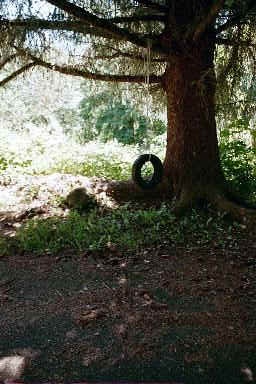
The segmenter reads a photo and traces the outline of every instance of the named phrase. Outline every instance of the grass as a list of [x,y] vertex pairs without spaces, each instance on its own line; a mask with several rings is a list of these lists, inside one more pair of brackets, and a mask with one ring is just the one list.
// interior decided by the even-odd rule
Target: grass
[[222,246],[231,241],[236,241],[232,234],[237,224],[230,224],[223,218],[217,215],[211,217],[207,214],[203,215],[194,210],[188,215],[178,219],[174,216],[168,206],[163,205],[158,209],[147,210],[141,209],[132,209],[128,206],[122,207],[111,212],[103,213],[96,208],[82,216],[77,211],[71,211],[68,217],[62,218],[55,217],[44,219],[30,220],[18,230],[14,245],[21,251],[40,253],[46,252],[57,253],[65,249],[75,249],[80,251],[85,249],[96,250],[102,249],[111,245],[120,249],[136,250],[142,247],[158,245],[164,242],[177,245],[187,242],[187,246],[201,246],[211,242],[218,246]]
[[126,180],[130,178],[132,164],[128,162],[122,161],[118,158],[113,156],[114,157],[107,158],[103,155],[97,155],[93,157],[89,157],[85,160],[78,162],[74,159],[69,159],[66,161],[61,161],[54,167],[52,167],[51,171],[65,173],[69,173],[75,175],[81,175],[89,177],[97,177],[109,179],[120,180]]

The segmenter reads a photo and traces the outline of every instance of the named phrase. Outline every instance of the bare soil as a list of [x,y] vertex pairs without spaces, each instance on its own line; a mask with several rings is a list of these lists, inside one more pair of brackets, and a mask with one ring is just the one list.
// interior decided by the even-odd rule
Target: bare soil
[[[100,252],[78,252],[67,251],[57,255],[15,254],[0,258],[0,357],[12,354],[18,349],[29,348],[39,351],[39,355],[25,371],[23,380],[31,382],[46,381],[96,381],[103,380],[164,381],[184,383],[242,383],[241,367],[249,367],[256,375],[256,334],[255,330],[256,286],[255,278],[256,264],[256,252],[255,229],[237,234],[236,242],[219,249],[214,243],[206,247],[178,247],[174,244],[162,244],[135,252],[121,251],[113,247]],[[17,202],[7,211],[1,213],[1,233],[6,236],[15,234],[15,228],[28,218],[33,206],[20,206]],[[39,210],[32,213],[37,215],[56,214],[48,200],[41,199],[36,206]],[[66,214],[62,209],[58,214]],[[2,190],[11,186],[2,186]]]

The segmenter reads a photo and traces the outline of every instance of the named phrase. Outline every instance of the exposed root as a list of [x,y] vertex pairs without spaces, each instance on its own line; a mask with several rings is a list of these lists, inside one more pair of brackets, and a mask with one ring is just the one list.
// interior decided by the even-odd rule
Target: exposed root
[[204,191],[200,193],[192,192],[191,191],[183,192],[178,200],[174,204],[173,210],[175,214],[180,215],[184,214],[184,212],[190,209],[194,206],[200,207],[205,206],[210,204],[219,211],[222,212],[236,221],[248,224],[252,224],[256,222],[256,209],[252,208],[248,208],[246,204],[244,206],[233,201],[227,197],[225,193],[220,190],[213,189],[209,188],[208,191]]
[[234,219],[240,222],[248,224],[252,224],[256,222],[256,209],[250,208],[245,207],[239,204],[233,202],[221,194],[215,194],[213,198],[211,199],[211,203],[220,211],[224,212]]

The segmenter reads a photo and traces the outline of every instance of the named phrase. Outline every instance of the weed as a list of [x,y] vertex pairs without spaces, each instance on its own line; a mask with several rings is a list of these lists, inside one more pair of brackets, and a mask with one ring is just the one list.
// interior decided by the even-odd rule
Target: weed
[[137,249],[146,246],[161,244],[161,242],[166,241],[171,244],[183,244],[187,241],[187,246],[196,245],[203,245],[213,241],[222,245],[223,237],[223,233],[232,233],[232,226],[228,226],[224,219],[216,216],[209,220],[209,215],[202,216],[198,211],[193,211],[188,215],[180,219],[175,218],[168,206],[164,205],[160,209],[144,210],[143,209],[133,210],[126,206],[104,214],[100,211],[96,209],[89,212],[84,216],[75,211],[71,211],[69,215],[65,218],[54,218],[31,220],[19,229],[16,238],[16,245],[21,249],[25,251],[42,252],[49,251],[54,253],[69,248],[80,250],[88,249],[95,250],[104,248],[110,242],[116,245],[121,249]]

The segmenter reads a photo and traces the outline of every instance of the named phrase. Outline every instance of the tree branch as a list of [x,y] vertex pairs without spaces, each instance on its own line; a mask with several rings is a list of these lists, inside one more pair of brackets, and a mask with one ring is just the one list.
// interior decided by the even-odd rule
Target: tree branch
[[[114,38],[111,32],[104,31],[100,28],[97,28],[93,26],[85,25],[79,21],[61,20],[63,21],[52,21],[41,19],[23,19],[25,20],[18,19],[12,20],[0,19],[0,26],[11,27],[18,27],[33,31],[36,31],[42,29],[49,30],[53,30],[68,31],[80,33],[86,35],[86,34],[110,39]],[[142,34],[140,35],[138,34],[136,35],[142,38],[146,41],[154,39],[154,36],[150,35]],[[115,37],[116,40],[122,41],[125,39],[121,36],[118,38]]]
[[[87,71],[81,70],[77,68],[70,66],[61,66],[54,64],[49,63],[38,59],[36,64],[51,70],[53,70],[63,74],[86,78],[87,79],[103,81],[112,82],[117,82],[140,83],[145,83],[145,75],[120,75],[108,74],[94,73]],[[154,75],[150,75],[149,79],[149,83],[161,83],[161,77]]]
[[[115,52],[111,55],[98,55],[91,57],[94,59],[110,59],[108,60],[114,59],[119,57],[123,57],[128,58],[132,60],[143,61],[145,61],[145,56],[141,55],[137,55],[132,53],[126,52],[124,52],[114,47],[107,47],[110,49],[114,51]],[[168,59],[163,57],[161,58],[151,58],[151,62],[158,63],[165,63],[167,60]]]
[[156,21],[163,22],[167,19],[166,18],[164,15],[160,14],[154,14],[150,15],[141,15],[123,16],[124,17],[121,16],[108,19],[108,21],[112,22],[113,23],[121,23],[128,22],[126,23],[139,22],[145,22]]
[[209,26],[213,23],[218,13],[223,6],[225,2],[225,0],[219,0],[215,2],[214,3],[208,13],[199,24],[198,24],[193,36],[193,41],[197,41],[207,28]]
[[[125,40],[130,42],[138,46],[143,47],[147,47],[148,43],[148,39],[139,35],[135,33],[131,33],[128,29],[119,27],[106,19],[102,19],[78,6],[65,0],[47,0],[47,2],[61,9],[71,15],[98,29],[100,29],[107,34],[108,38],[110,34],[114,38]],[[156,41],[156,43],[152,45],[152,50],[156,49],[159,53],[160,48]]]
[[[71,65],[67,66],[62,66],[57,64],[53,64],[39,58],[25,51],[19,51],[23,56],[29,58],[33,61],[33,65],[38,65],[43,67],[63,74],[86,78],[87,79],[104,81],[113,82],[118,82],[141,83],[145,83],[145,75],[121,75],[109,74],[95,73],[88,71],[82,70]],[[152,74],[149,77],[149,83],[160,83],[163,77]]]
[[137,0],[138,4],[140,4],[146,6],[148,8],[155,9],[164,13],[167,13],[168,11],[168,7],[154,2],[150,0]]
[[25,72],[37,64],[34,62],[27,64],[22,67],[14,72],[13,73],[2,80],[0,82],[0,87],[3,86],[15,78],[19,75]]
[[87,27],[83,25],[80,21],[65,20],[57,21],[53,21],[42,19],[37,19],[31,18],[33,19],[26,18],[28,19],[14,19],[10,20],[4,19],[0,19],[0,26],[13,27],[19,27],[26,28],[31,30],[46,29],[59,30],[57,29],[63,30],[67,30],[83,32],[90,31],[92,31],[92,27]]
[[[68,20],[60,21],[52,21],[41,19],[26,19],[22,20],[20,19],[10,20],[6,20],[0,19],[0,26],[2,25],[8,27],[19,27],[24,28],[28,30],[35,31],[40,29],[51,30],[55,30],[68,31],[80,33],[84,34],[88,34],[100,37],[112,38],[113,37],[111,33],[108,34],[106,31],[99,30],[92,26],[87,26],[79,21],[72,21]],[[123,40],[122,38],[118,40]]]
[[0,63],[0,69],[2,69],[6,64],[10,62],[18,56],[17,54],[13,54],[11,55],[5,59],[1,62]]

